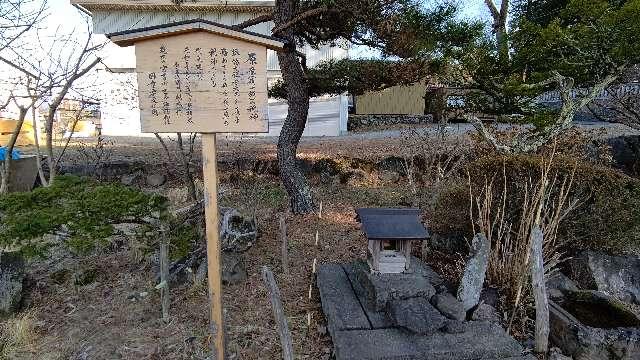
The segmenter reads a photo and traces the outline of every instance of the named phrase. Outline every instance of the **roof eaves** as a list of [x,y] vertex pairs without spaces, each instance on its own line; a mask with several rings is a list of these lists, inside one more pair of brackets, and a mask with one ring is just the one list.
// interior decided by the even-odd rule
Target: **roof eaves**
[[137,11],[141,10],[183,12],[184,11],[225,11],[248,12],[268,12],[272,11],[275,5],[275,1],[238,1],[214,3],[185,3],[180,5],[174,4],[129,4],[121,2],[97,2],[86,0],[72,0],[71,4],[89,14],[93,11],[98,10],[128,10]]
[[[142,38],[136,38],[135,35],[147,32],[153,32],[158,30],[167,29],[167,32],[164,36],[170,35],[171,33],[176,34],[198,30],[211,31],[211,27],[216,27],[228,30],[232,32],[243,34],[263,39],[267,42],[271,44],[270,48],[276,49],[280,49],[286,45],[286,41],[279,38],[250,31],[236,28],[233,26],[222,24],[203,19],[194,19],[147,27],[128,30],[107,34],[106,36],[119,45],[123,46],[127,46]],[[156,36],[163,36],[162,33]]]

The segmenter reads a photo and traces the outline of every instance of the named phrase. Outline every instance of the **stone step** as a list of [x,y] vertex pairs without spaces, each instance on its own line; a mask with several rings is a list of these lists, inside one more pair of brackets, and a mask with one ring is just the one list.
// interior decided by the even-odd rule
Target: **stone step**
[[529,359],[521,356],[522,350],[519,344],[500,329],[481,333],[470,331],[458,334],[437,333],[425,336],[414,335],[395,328],[388,329],[338,331],[334,337],[334,343],[336,354],[336,360],[469,360],[492,359]]
[[366,315],[370,322],[372,329],[388,328],[393,326],[393,325],[383,312],[377,312],[369,303],[366,297],[367,295],[366,291],[358,280],[354,268],[351,264],[345,264],[343,268],[350,281],[356,296],[361,304]]
[[500,326],[488,323],[482,324],[473,324],[476,322],[468,322],[463,325],[466,328],[464,332],[454,334],[440,333],[436,333],[431,336],[420,337],[415,339],[416,344],[422,354],[427,356],[423,359],[441,360],[457,359],[460,360],[469,360],[493,358],[498,359],[521,356],[522,352],[522,347],[516,340],[506,334],[506,333]]
[[318,267],[317,280],[318,288],[320,293],[323,311],[327,320],[329,331],[333,337],[336,331],[346,330],[367,329],[371,329],[371,325],[359,301],[354,292],[351,284],[345,272],[340,264],[325,264]]
[[365,330],[343,331],[337,332],[333,338],[336,360],[407,360],[422,359],[421,354],[407,334],[397,329],[377,329],[375,330]]

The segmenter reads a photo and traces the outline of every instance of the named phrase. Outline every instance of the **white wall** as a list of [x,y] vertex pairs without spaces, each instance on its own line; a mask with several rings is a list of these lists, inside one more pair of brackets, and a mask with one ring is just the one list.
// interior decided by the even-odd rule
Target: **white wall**
[[[339,136],[347,131],[347,96],[342,95],[340,96],[332,96],[312,98],[310,102],[309,115],[303,136]],[[287,115],[288,105],[283,101],[270,100],[269,107],[269,132],[267,136],[279,136],[284,121]]]

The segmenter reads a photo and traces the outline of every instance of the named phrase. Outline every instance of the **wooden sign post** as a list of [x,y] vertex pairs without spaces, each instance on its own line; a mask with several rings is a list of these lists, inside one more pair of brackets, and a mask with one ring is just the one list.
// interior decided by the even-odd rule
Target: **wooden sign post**
[[283,49],[284,43],[276,38],[234,29],[227,26],[201,20],[184,22],[128,31],[111,35],[111,40],[121,46],[136,45],[136,64],[142,131],[156,133],[197,132],[202,134],[202,154],[205,191],[205,217],[207,245],[208,279],[211,314],[211,330],[213,349],[217,360],[224,360],[224,320],[222,303],[221,254],[218,225],[216,133],[246,132],[268,132],[268,111],[266,70],[267,48],[278,50]]

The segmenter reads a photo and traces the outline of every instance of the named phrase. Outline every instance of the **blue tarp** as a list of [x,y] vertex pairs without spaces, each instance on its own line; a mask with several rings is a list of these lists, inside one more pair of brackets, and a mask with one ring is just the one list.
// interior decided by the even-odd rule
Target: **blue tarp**
[[[4,161],[7,155],[7,149],[4,147],[0,147],[0,161]],[[21,155],[19,151],[15,149],[12,152],[12,159],[20,159]]]

